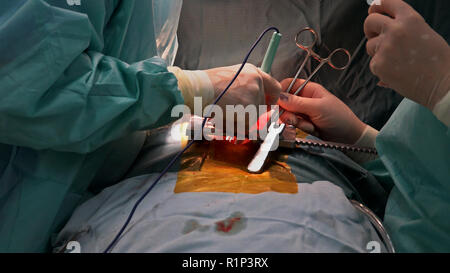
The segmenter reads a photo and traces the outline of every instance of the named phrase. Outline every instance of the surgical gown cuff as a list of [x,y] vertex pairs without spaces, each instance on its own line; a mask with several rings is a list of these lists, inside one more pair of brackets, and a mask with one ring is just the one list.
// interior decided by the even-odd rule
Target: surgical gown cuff
[[167,69],[174,74],[178,80],[178,86],[181,92],[184,99],[186,105],[193,111],[194,109],[194,97],[202,97],[202,108],[212,103],[214,99],[214,87],[211,81],[206,72],[199,70],[194,71],[184,70],[174,66]]
[[450,126],[450,89],[441,101],[437,103],[433,110],[434,115],[442,122],[448,127]]
[[354,145],[363,147],[367,147],[374,148],[375,146],[375,141],[379,131],[375,129],[368,125],[367,125],[365,129],[360,137],[355,143]]
[[[356,146],[374,148],[375,144],[376,138],[379,132],[375,129],[368,125],[367,125],[365,129],[360,137],[355,143]],[[377,157],[376,156],[372,154],[357,152],[347,152],[346,154],[352,159],[356,162],[360,164],[373,160]]]

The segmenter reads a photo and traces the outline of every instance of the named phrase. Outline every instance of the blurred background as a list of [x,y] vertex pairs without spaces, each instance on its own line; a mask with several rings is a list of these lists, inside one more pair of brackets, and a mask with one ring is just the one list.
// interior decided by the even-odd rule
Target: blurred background
[[[283,36],[272,70],[272,75],[279,80],[294,76],[306,53],[296,46],[294,40],[296,33],[304,27],[312,27],[318,33],[318,42],[314,50],[325,57],[333,50],[340,47],[346,48],[353,55],[350,67],[344,71],[338,71],[325,66],[313,80],[321,84],[347,104],[362,121],[377,129],[381,129],[403,98],[390,89],[377,86],[378,79],[371,74],[369,67],[370,58],[366,52],[363,28],[364,21],[367,16],[368,6],[366,0],[213,0],[184,0],[178,31],[179,47],[175,65],[191,70],[204,69],[241,63],[245,55],[262,31],[267,27],[274,26],[280,30]],[[408,3],[421,13],[430,25],[448,41],[450,36],[450,0],[409,0]],[[267,35],[251,57],[249,62],[260,66],[271,35]],[[318,63],[314,59],[308,63],[302,78],[312,71]]]

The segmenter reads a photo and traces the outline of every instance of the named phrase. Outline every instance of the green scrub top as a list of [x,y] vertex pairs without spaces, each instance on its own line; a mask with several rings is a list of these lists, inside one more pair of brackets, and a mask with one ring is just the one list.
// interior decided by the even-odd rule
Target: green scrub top
[[379,177],[384,184],[388,185],[390,180],[393,187],[388,199],[384,217],[384,223],[398,252],[450,252],[450,129],[441,122],[427,109],[405,98],[376,138],[376,146],[380,156],[380,160],[369,163],[366,167]]
[[[117,181],[123,176],[136,157],[145,139],[144,130],[161,126],[171,121],[170,113],[173,106],[184,103],[175,76],[167,71],[167,63],[156,55],[162,50],[156,41],[168,21],[172,26],[170,35],[175,35],[181,1],[155,0],[100,0],[96,1],[24,0],[3,2],[0,6],[0,100],[0,252],[42,252],[48,250],[51,234],[58,231],[75,208],[88,193],[87,189],[96,181]],[[165,52],[173,58],[176,45],[168,43],[175,39],[166,39]]]

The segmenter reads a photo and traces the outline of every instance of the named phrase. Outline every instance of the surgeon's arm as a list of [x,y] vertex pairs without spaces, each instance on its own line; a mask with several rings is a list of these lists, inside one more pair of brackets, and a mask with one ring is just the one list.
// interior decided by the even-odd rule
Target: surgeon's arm
[[171,121],[170,115],[172,106],[183,103],[182,95],[178,89],[176,77],[168,71],[162,59],[154,58],[131,64],[122,61],[93,50],[87,50],[97,37],[86,15],[50,6],[43,1],[11,1],[3,3],[0,11],[0,143],[29,147],[37,149],[50,149],[83,153],[92,151],[106,143],[131,132],[159,126]]

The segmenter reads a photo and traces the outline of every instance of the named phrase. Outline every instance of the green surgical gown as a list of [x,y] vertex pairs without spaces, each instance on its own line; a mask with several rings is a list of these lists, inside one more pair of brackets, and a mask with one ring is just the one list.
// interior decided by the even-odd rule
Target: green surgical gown
[[[385,211],[384,222],[393,242],[397,252],[450,252],[450,129],[441,122],[427,109],[405,98],[378,136],[376,142],[376,146],[380,156],[379,162],[369,162],[368,169],[377,172],[377,176],[386,181],[391,180],[393,188],[389,196]],[[376,165],[382,161],[383,168]],[[389,173],[389,179],[384,175]]]
[[[174,39],[181,1],[155,0],[97,0],[93,1],[29,0],[3,1],[0,8],[0,252],[40,252],[48,250],[51,235],[58,230],[86,195],[88,187],[97,182],[119,180],[133,162],[145,139],[144,130],[160,126],[171,121],[170,114],[172,107],[183,102],[175,76],[167,71],[167,63],[156,55],[162,52],[173,59]],[[162,33],[168,30],[172,33]]]

